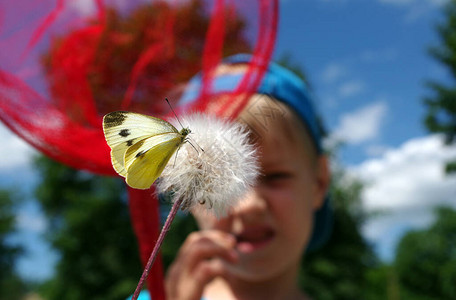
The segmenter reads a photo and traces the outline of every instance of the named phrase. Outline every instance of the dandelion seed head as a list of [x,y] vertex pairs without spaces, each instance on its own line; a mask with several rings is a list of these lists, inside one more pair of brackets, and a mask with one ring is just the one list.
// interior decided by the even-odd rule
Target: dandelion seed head
[[157,189],[159,193],[171,192],[173,200],[183,199],[182,209],[191,209],[201,205],[217,217],[225,216],[255,182],[259,171],[259,167],[255,148],[249,141],[247,128],[236,122],[221,119],[211,115],[196,113],[182,117],[182,123],[190,128],[192,133],[188,136],[188,142],[184,143],[170,160],[157,183]]

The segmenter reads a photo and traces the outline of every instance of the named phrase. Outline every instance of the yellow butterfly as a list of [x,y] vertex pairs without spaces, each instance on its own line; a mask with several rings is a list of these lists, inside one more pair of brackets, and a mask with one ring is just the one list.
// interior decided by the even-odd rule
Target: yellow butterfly
[[180,132],[171,124],[161,119],[136,113],[121,111],[115,111],[104,116],[103,121],[103,129],[107,143],[111,148],[111,159],[113,166],[117,173],[126,178],[126,181],[129,186],[139,189],[148,189],[161,174],[171,157],[182,144],[186,141],[186,137],[191,131],[187,128],[183,128]]

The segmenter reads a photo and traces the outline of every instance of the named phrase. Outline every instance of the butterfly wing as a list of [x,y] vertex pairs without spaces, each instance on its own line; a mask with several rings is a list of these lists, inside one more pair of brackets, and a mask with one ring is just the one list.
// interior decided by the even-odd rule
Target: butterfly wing
[[114,168],[121,176],[126,177],[127,175],[126,169],[124,165],[124,159],[127,149],[138,142],[152,136],[165,134],[168,133],[178,133],[177,129],[171,124],[163,120],[149,116],[130,112],[121,111],[117,111],[107,114],[103,119],[103,128],[106,140],[111,149],[111,160]]
[[160,175],[171,157],[183,142],[185,138],[179,133],[167,133],[154,136],[139,141],[135,144],[127,149],[125,156],[126,181],[129,186],[139,189],[148,189]]

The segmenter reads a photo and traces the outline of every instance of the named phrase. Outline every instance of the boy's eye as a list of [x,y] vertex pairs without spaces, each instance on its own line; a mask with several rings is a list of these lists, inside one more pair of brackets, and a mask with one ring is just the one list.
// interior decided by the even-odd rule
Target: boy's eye
[[287,179],[291,177],[291,174],[287,172],[273,172],[269,173],[266,173],[263,177],[263,181],[266,183],[274,183],[279,182],[283,180]]

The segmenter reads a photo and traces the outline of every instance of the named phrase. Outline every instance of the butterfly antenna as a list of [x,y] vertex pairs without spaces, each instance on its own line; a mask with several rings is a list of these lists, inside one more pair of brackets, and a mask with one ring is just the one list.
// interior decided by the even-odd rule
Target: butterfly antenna
[[[180,150],[180,147],[178,147],[176,153],[174,161],[173,168],[175,167],[176,162],[179,150]],[[188,139],[187,141],[195,150],[198,154],[199,156],[199,152],[198,151],[194,146]],[[204,150],[203,151],[204,153]]]
[[[191,140],[187,140],[187,141],[195,150],[199,155],[199,152],[196,148],[190,141]],[[197,144],[203,152],[205,151]]]
[[[205,152],[203,148],[194,140],[192,141],[199,147],[202,152]],[[195,148],[194,146],[190,141],[190,137],[188,137],[187,140],[189,143],[190,144]]]
[[170,103],[168,99],[165,97],[165,99],[169,106],[171,110],[175,116],[178,122],[181,126],[181,128],[185,128],[184,127],[177,116]]

